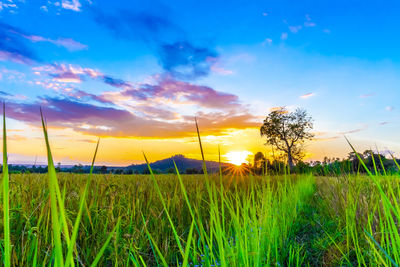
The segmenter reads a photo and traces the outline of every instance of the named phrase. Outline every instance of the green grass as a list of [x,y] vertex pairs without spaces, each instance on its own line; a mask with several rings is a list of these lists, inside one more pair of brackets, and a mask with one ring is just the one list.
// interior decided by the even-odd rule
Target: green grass
[[[3,217],[1,226],[1,260],[5,266],[174,266],[312,266],[331,265],[396,266],[400,259],[399,213],[400,180],[398,175],[377,174],[376,167],[365,176],[344,174],[336,177],[316,177],[312,175],[254,176],[234,176],[218,174],[181,175],[175,165],[176,175],[154,175],[150,167],[150,175],[92,175],[99,144],[95,148],[90,175],[56,173],[52,157],[50,141],[45,120],[41,117],[48,161],[48,171],[47,175],[33,174],[8,175],[7,164],[6,123],[3,119],[3,164],[1,206]],[[199,129],[196,124],[201,154],[203,150]]]
[[3,189],[3,217],[4,237],[3,248],[4,252],[3,255],[4,265],[8,267],[11,263],[11,253],[10,234],[9,201],[9,177],[7,159],[7,141],[6,143],[7,138],[6,129],[5,110],[5,106],[3,103],[3,169],[2,167],[3,177],[2,181]]
[[[65,208],[68,226],[76,241],[74,256],[75,264],[90,264],[96,259],[100,267],[118,261],[118,265],[144,265],[153,266],[165,262],[172,266],[177,263],[214,264],[218,263],[236,266],[261,266],[268,263],[286,265],[290,262],[317,261],[334,264],[355,264],[359,262],[367,265],[384,263],[390,265],[390,257],[396,262],[396,248],[390,235],[393,229],[386,217],[378,190],[372,186],[368,177],[324,178],[305,176],[275,177],[271,178],[255,177],[245,179],[223,177],[223,191],[221,200],[219,176],[211,174],[207,182],[202,175],[158,175],[153,178],[146,175],[129,176],[107,175],[94,175],[87,191],[87,200],[84,205],[81,198],[87,185],[87,175],[74,175],[59,172],[57,176],[61,188],[65,188]],[[37,263],[48,265],[56,258],[53,238],[49,197],[48,180],[45,175],[33,174],[12,175],[10,187],[10,213],[13,262],[16,266],[31,263],[36,259]],[[61,239],[63,255],[70,255],[64,234]],[[393,190],[399,191],[397,179],[390,179]],[[368,232],[380,244],[381,250],[364,231]],[[81,214],[79,227],[72,221]],[[163,202],[155,187],[155,181],[159,187]],[[223,218],[221,206],[226,210]],[[175,238],[180,240],[181,250]],[[102,258],[96,255],[102,251]],[[172,221],[168,220],[167,212]]]
[[[89,264],[94,260],[113,230],[117,229],[99,262],[100,267],[110,262],[129,260],[126,264],[134,264],[143,261],[148,265],[153,265],[157,262],[162,263],[161,257],[170,264],[178,262],[192,262],[199,263],[203,260],[211,264],[220,261],[223,252],[227,263],[236,262],[235,266],[253,266],[257,262],[285,262],[289,256],[286,252],[280,251],[284,247],[302,200],[307,195],[312,193],[311,177],[287,178],[277,177],[272,181],[254,177],[252,183],[236,178],[228,186],[229,180],[224,181],[223,204],[218,191],[210,195],[207,188],[214,190],[219,187],[219,176],[210,176],[207,183],[201,175],[188,176],[158,175],[153,178],[146,176],[93,175],[76,238],[76,250],[75,261]],[[37,244],[37,262],[49,264],[54,258],[56,251],[54,244],[48,186],[49,182],[45,175],[33,174],[12,175],[11,198],[11,219],[14,260],[21,264],[32,262],[35,249],[31,249]],[[80,197],[87,183],[86,175],[56,174],[61,188],[65,188],[65,199],[64,203],[69,229],[75,229],[73,221],[80,213],[82,202]],[[67,246],[64,233],[61,238],[63,249],[63,255],[67,255]],[[159,186],[163,202],[155,187],[155,181]],[[222,204],[225,209],[224,221],[220,212]],[[187,191],[187,201],[182,192],[182,186]],[[182,249],[179,248],[176,238],[180,240]],[[149,242],[148,233],[153,241]],[[169,223],[167,212],[171,219]],[[119,220],[120,226],[116,227]]]

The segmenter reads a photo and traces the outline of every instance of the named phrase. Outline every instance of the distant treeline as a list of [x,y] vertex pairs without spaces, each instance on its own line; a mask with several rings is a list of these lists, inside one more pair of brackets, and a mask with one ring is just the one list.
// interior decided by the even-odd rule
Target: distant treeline
[[290,172],[293,173],[311,173],[324,176],[361,173],[365,173],[367,172],[363,166],[362,162],[372,173],[389,174],[397,173],[399,171],[398,164],[400,161],[393,157],[387,158],[384,154],[379,154],[371,150],[367,150],[362,153],[355,153],[353,152],[349,153],[347,158],[339,159],[341,158],[331,158],[325,157],[323,161],[314,161],[308,162],[298,161],[296,165],[290,170],[284,160],[273,160],[271,161],[265,158],[261,152],[256,153],[254,159],[253,164],[250,164],[249,171],[255,174],[261,174],[265,173],[276,174],[282,174]]
[[[149,169],[145,169],[140,171],[124,167],[115,167],[99,166],[95,166],[92,173],[99,174],[105,174],[109,173],[116,174],[129,174],[127,175],[136,174],[150,174]],[[8,167],[10,173],[18,174],[27,173],[25,174],[34,173],[47,173],[47,166],[38,166],[16,165],[10,164]],[[78,164],[71,167],[56,167],[56,172],[75,173],[82,174],[90,172],[90,166]],[[204,174],[203,170],[199,168],[188,168],[184,171],[180,170],[181,174]],[[154,174],[171,174],[176,173],[175,168],[170,168],[166,170],[151,169]],[[216,171],[214,170],[208,169],[209,174]],[[0,164],[1,172],[3,167]]]
[[[129,175],[134,174],[150,174],[150,171],[147,169],[141,170],[143,171],[129,169],[125,167],[113,167],[101,166],[97,166],[93,168],[93,173],[98,174],[106,174],[110,173],[115,174],[125,174]],[[34,166],[18,165],[14,165],[10,164],[8,167],[10,173],[18,174],[40,173],[47,173],[47,166]],[[90,172],[90,166],[80,165],[81,164],[70,167],[56,167],[56,172],[73,173],[78,173],[82,174]],[[170,174],[177,173],[173,167],[169,169],[165,170],[152,169],[154,174]],[[185,174],[202,174],[204,173],[202,169],[192,168],[188,168],[184,171],[180,173]],[[216,171],[208,169],[209,174]]]
[[[284,159],[278,159],[272,160],[266,159],[262,153],[259,152],[255,154],[253,162],[248,164],[242,164],[241,166],[225,165],[220,166],[224,175],[233,174],[239,174],[246,175],[250,174],[257,175],[270,175],[290,173],[311,173],[324,176],[360,173],[366,173],[366,171],[357,155],[353,152],[349,153],[348,157],[342,159],[325,157],[323,161],[315,161],[307,162],[299,161],[291,170]],[[381,174],[385,173],[390,174],[398,172],[399,170],[398,166],[393,158],[387,158],[385,155],[376,153],[371,150],[367,150],[359,154],[360,158],[372,173],[377,172]],[[93,172],[96,174],[125,174],[129,175],[134,174],[150,174],[149,168],[144,168],[140,170],[136,170],[129,167],[117,167],[95,166]],[[47,173],[47,166],[8,165],[10,173]],[[69,167],[62,167],[59,163],[55,170],[58,172],[75,173],[90,173],[90,166],[84,165],[77,165]],[[202,167],[193,167],[185,168],[182,165],[178,170],[183,174],[204,174]],[[162,169],[152,168],[153,173],[158,174],[173,174],[177,171],[172,167]],[[208,173],[213,173],[218,172],[218,168],[207,169]]]
[[[16,165],[10,164],[9,166],[8,164],[9,172],[12,173],[47,173],[48,168],[46,167],[48,166],[34,166],[20,165]],[[84,166],[79,164],[71,167],[61,167],[60,165],[56,167],[56,171],[59,172],[80,173],[89,173],[90,171],[90,166]],[[108,173],[108,168],[105,166],[95,166],[93,172],[98,174],[99,173]]]

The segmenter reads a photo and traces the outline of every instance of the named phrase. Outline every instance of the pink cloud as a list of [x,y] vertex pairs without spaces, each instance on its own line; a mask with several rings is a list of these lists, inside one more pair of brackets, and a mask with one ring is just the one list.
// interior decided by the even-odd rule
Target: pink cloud
[[65,48],[70,51],[75,51],[84,50],[88,48],[88,46],[79,42],[76,41],[70,38],[59,38],[54,40],[49,38],[45,38],[41,36],[33,35],[21,35],[25,38],[33,42],[48,42]]
[[212,64],[210,68],[212,72],[222,75],[229,75],[233,74],[233,71],[231,70],[226,69],[220,66],[218,65],[220,64]]
[[[74,65],[59,64],[45,65],[31,68],[37,76],[42,77],[42,72],[50,77],[52,81],[46,80],[37,80],[36,84],[59,91],[61,90],[72,97],[90,99],[103,103],[112,103],[126,106],[128,101],[140,104],[150,101],[159,105],[174,105],[178,108],[185,106],[190,106],[200,108],[205,108],[219,110],[228,110],[235,109],[242,110],[246,109],[243,105],[239,103],[239,98],[235,95],[218,91],[210,87],[177,80],[168,75],[159,75],[153,76],[150,82],[131,84],[133,83],[106,75],[97,70]],[[119,91],[105,92],[98,96],[66,87],[73,83],[80,83],[88,78],[97,80],[119,89]]]
[[82,68],[81,66],[61,64],[54,64],[52,65],[44,65],[32,68],[35,74],[39,76],[43,73],[47,74],[51,77],[54,82],[65,83],[80,83],[86,77],[95,78],[105,76],[97,70],[89,68]]
[[48,42],[53,44],[59,46],[63,47],[70,51],[75,51],[84,50],[88,48],[88,46],[79,42],[76,41],[70,38],[61,38],[55,39],[47,38],[37,35],[30,35],[17,31],[13,29],[9,31],[20,36],[32,42]]
[[64,83],[79,83],[82,81],[80,76],[71,72],[65,72],[61,73],[52,75],[54,81]]
[[337,139],[342,138],[344,137],[340,136],[331,136],[329,137],[317,137],[312,140],[317,141],[328,141]]
[[[160,99],[164,101],[172,101],[176,104],[181,104],[196,105],[205,108],[226,109],[239,108],[240,106],[238,96],[227,93],[219,92],[209,87],[205,86],[197,85],[186,82],[176,80],[168,76],[162,76],[157,79],[155,84],[141,84],[135,87],[122,90],[119,94],[122,98],[131,97],[138,100]],[[116,99],[117,96],[113,93],[112,97]],[[107,94],[103,96],[107,99]]]
[[25,73],[23,73],[19,71],[11,69],[3,68],[1,68],[0,71],[0,75],[1,77],[10,81],[20,81],[24,80],[26,76]]
[[[78,132],[91,135],[102,136],[125,137],[134,137],[138,136],[147,137],[161,137],[168,138],[184,136],[195,136],[194,116],[184,116],[179,120],[172,120],[166,119],[162,120],[149,117],[143,117],[128,111],[111,107],[104,107],[75,101],[68,99],[42,98],[38,102],[30,104],[22,103],[8,103],[7,116],[14,119],[26,122],[30,124],[40,126],[39,106],[42,106],[45,116],[47,122],[50,127],[70,128]],[[258,126],[258,123],[253,122],[253,116],[247,113],[237,114],[233,112],[227,113],[218,112],[210,113],[200,112],[196,114],[203,133],[218,133],[222,132],[226,129],[241,129]],[[152,112],[159,113],[163,111],[152,110]]]
[[[161,136],[165,137],[182,136],[188,136],[193,134],[193,117],[198,116],[203,125],[202,130],[216,133],[228,128],[236,128],[240,129],[257,126],[257,118],[249,113],[247,107],[240,102],[238,96],[216,90],[210,87],[177,80],[168,75],[156,75],[141,83],[132,83],[128,81],[112,77],[94,69],[74,65],[62,64],[36,66],[32,69],[39,79],[44,74],[52,79],[39,80],[35,83],[61,92],[65,98],[60,99],[45,97],[31,104],[13,103],[14,112],[9,116],[33,124],[38,115],[29,114],[40,106],[48,110],[47,121],[56,127],[70,128],[76,131],[93,135],[112,136],[145,136],[150,137]],[[69,83],[78,83],[89,78],[96,80],[117,88],[116,91],[105,92],[98,95],[74,88]],[[90,103],[95,101],[96,105]]]
[[60,38],[56,40],[50,40],[48,41],[58,46],[62,46],[71,51],[75,51],[84,50],[88,48],[88,46],[79,42],[76,41],[70,38]]
[[30,65],[33,64],[34,61],[30,58],[27,57],[22,54],[18,53],[14,53],[9,51],[3,51],[0,51],[0,61],[10,61],[21,64],[26,64]]
[[311,92],[300,96],[300,98],[305,99],[309,98],[315,95],[316,94]]
[[362,125],[362,127],[355,129],[350,130],[341,132],[338,132],[338,134],[346,135],[347,134],[357,133],[363,131],[367,129],[369,127],[366,125]]

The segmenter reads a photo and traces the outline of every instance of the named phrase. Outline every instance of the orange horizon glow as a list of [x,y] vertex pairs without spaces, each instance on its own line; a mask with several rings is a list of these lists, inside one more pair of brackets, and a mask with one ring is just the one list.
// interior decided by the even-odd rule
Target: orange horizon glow
[[[142,151],[144,151],[150,162],[167,158],[180,153],[189,158],[201,159],[201,156],[197,136],[183,137],[178,138],[155,138],[101,137],[99,151],[95,165],[120,166],[126,166],[132,164],[139,164],[144,162]],[[203,132],[200,124],[200,131],[206,160],[218,161],[218,146],[220,146],[222,161],[238,165],[249,162],[247,157],[261,151],[267,158],[272,159],[274,152],[276,157],[277,151],[272,152],[271,146],[265,146],[265,140],[259,136],[259,128],[235,129],[228,129],[211,134]],[[65,165],[76,164],[90,164],[96,144],[97,137],[93,135],[83,134],[70,129],[54,128],[49,127],[49,138],[55,162]],[[41,128],[24,125],[11,125],[8,129],[9,159],[10,164],[31,164],[35,162],[39,164],[46,164],[46,151]],[[329,134],[320,132],[314,140],[306,144],[306,156],[303,161],[322,160],[325,156],[345,158],[350,151],[350,148],[344,138],[338,137],[330,138]],[[368,149],[374,141],[355,139],[349,137],[358,150]],[[377,145],[380,150],[386,149],[383,144],[377,141]],[[400,149],[394,144],[389,147],[395,151]]]

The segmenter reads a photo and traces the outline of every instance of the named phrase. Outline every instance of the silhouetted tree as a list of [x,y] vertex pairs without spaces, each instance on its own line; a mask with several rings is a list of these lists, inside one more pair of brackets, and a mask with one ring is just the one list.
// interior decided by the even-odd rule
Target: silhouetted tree
[[266,160],[264,154],[261,152],[257,152],[254,156],[253,165],[254,173],[257,174],[264,174],[266,166],[266,164],[265,166]]
[[254,159],[253,163],[254,167],[259,168],[261,167],[261,164],[263,160],[265,160],[264,154],[262,152],[258,152],[254,155]]
[[198,174],[199,173],[197,169],[195,168],[187,168],[185,171],[186,174]]
[[303,156],[303,145],[306,140],[310,140],[314,135],[310,131],[313,127],[312,119],[304,109],[297,109],[293,112],[289,112],[286,108],[282,107],[269,113],[260,129],[260,135],[266,137],[267,141],[266,143],[285,153],[288,164],[292,169],[295,160],[300,160]]
[[77,164],[79,165],[75,165],[72,169],[72,172],[75,173],[84,173],[83,166],[81,164]]
[[123,169],[115,169],[114,172],[114,174],[123,174]]
[[132,169],[128,169],[124,171],[124,174],[130,175],[133,174],[133,170]]
[[102,174],[108,173],[107,172],[107,167],[105,166],[101,166],[100,171]]
[[59,161],[57,164],[57,167],[55,168],[56,172],[60,172],[61,170],[61,164]]

